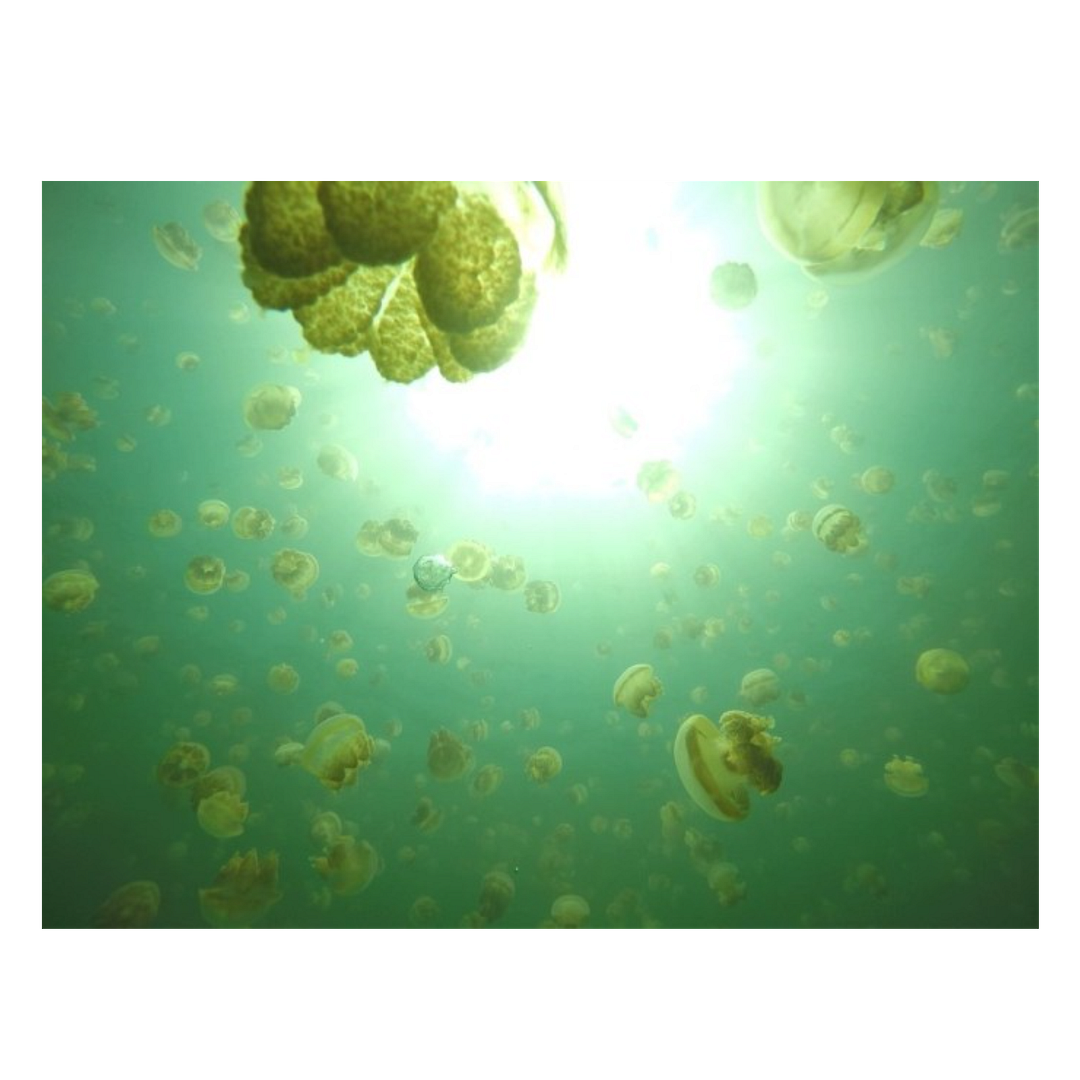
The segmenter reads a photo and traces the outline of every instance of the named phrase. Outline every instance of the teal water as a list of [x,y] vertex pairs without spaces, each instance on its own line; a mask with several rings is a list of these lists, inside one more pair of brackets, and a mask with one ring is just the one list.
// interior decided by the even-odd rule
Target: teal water
[[[664,194],[622,186],[621,243],[676,294],[641,303],[654,279],[620,282],[629,263],[586,246],[581,258],[613,283],[583,329],[539,332],[518,358],[464,385],[384,383],[368,359],[311,352],[288,314],[262,313],[241,280],[237,249],[206,232],[202,208],[218,198],[242,209],[242,184],[45,184],[43,191],[43,395],[81,392],[98,418],[62,449],[94,458],[94,470],[67,470],[43,483],[43,573],[86,566],[101,584],[92,605],[73,615],[43,610],[43,924],[89,927],[109,894],[131,880],[155,881],[161,892],[155,927],[205,926],[198,897],[234,853],[279,854],[281,898],[256,921],[259,926],[460,926],[476,911],[485,874],[498,869],[514,882],[514,895],[495,927],[540,927],[560,894],[585,897],[592,927],[1037,926],[1038,790],[1001,780],[1003,759],[1038,769],[1038,247],[999,250],[1001,226],[1015,206],[1037,206],[1037,184],[942,184],[944,205],[964,211],[961,235],[943,250],[920,249],[875,279],[823,289],[770,247],[757,225],[752,185],[685,185]],[[671,749],[682,719],[739,708],[741,676],[763,666],[778,672],[781,696],[758,709],[774,718],[784,781],[738,824],[708,818],[685,793]],[[556,583],[562,600],[551,614],[528,612],[521,593],[451,581],[443,613],[421,620],[404,611],[413,558],[466,538],[523,559],[530,579]],[[218,840],[199,827],[188,793],[158,783],[157,762],[181,739],[244,771],[249,812],[242,836]],[[334,794],[301,768],[274,763],[281,742],[305,739],[328,700],[361,717],[381,747],[355,785]],[[330,809],[379,855],[380,871],[360,893],[335,896],[313,865],[312,817]],[[864,522],[869,550],[845,558],[784,523],[829,501],[848,505]],[[303,403],[286,429],[251,434],[241,412],[248,391],[267,381],[298,387]],[[200,526],[195,509],[207,498],[269,510],[278,528],[262,541]],[[914,680],[915,658],[929,648],[953,648],[969,661],[971,684],[953,696],[931,694]],[[721,312],[708,299],[708,270],[729,259],[753,265],[760,294],[743,312]],[[670,458],[697,507],[684,521],[637,490],[641,464]],[[410,558],[369,558],[354,543],[364,522],[404,516],[420,534]],[[612,684],[634,663],[651,663],[664,689],[644,721],[613,705]],[[183,582],[188,560],[207,553],[250,575],[249,588],[198,597]],[[441,727],[459,735],[474,754],[471,774],[443,783],[427,769],[428,739]],[[315,554],[321,575],[302,600],[274,582],[269,563],[282,547]],[[180,221],[204,251],[196,272],[169,265],[150,241],[152,225]],[[884,784],[885,765],[896,755],[918,760],[930,785],[923,797],[902,798]],[[326,444],[346,446],[360,464],[356,481],[333,480],[316,463]],[[542,745],[559,750],[563,771],[544,786],[526,777],[525,762]],[[888,494],[868,495],[853,479],[873,465],[896,475]],[[184,519],[177,537],[151,537],[146,520],[165,507]],[[472,777],[486,764],[503,768],[502,786],[485,798],[472,793]],[[266,674],[282,662],[301,674],[294,694],[272,692]],[[684,303],[732,353],[721,356],[682,321]],[[742,884],[725,904],[708,884],[719,863]],[[424,646],[440,633],[454,644],[449,664],[430,663]],[[434,831],[412,823],[423,797],[443,814]],[[694,583],[695,569],[713,562],[722,576],[712,589]],[[566,186],[571,262],[574,273],[574,187]],[[660,810],[672,803],[682,825],[665,837]],[[281,535],[293,513],[309,523],[303,539]],[[931,470],[954,483],[933,498],[924,479]],[[603,199],[579,197],[580,231]],[[611,421],[620,407],[639,423],[629,436]],[[279,469],[300,468],[303,486],[282,488]],[[343,629],[353,647],[333,655],[327,639]],[[465,409],[470,400],[490,409],[490,428]],[[236,690],[219,696],[210,680],[234,675]],[[426,896],[438,910],[422,921],[413,905]],[[908,578],[927,579],[924,596],[902,591]],[[176,366],[182,351],[201,358],[193,371]],[[336,670],[343,655],[358,662],[353,678]],[[773,527],[759,538],[747,526],[759,516]]]

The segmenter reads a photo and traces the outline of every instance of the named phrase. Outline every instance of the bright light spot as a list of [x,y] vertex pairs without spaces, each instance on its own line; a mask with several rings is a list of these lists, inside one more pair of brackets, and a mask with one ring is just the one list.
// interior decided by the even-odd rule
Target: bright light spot
[[509,492],[546,491],[599,494],[633,483],[643,461],[665,458],[677,463],[685,443],[714,413],[747,349],[736,332],[737,320],[711,303],[708,285],[715,256],[671,214],[673,188],[630,184],[566,186],[570,265],[564,275],[543,281],[526,345],[505,367],[457,386],[431,376],[409,391],[408,406],[415,428],[425,434],[440,452],[462,454],[485,490]]

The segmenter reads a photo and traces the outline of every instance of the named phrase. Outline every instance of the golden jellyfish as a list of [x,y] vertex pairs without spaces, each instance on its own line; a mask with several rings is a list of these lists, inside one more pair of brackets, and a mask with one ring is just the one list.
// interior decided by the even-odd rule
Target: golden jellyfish
[[160,907],[161,895],[159,886],[154,881],[140,880],[127,883],[112,893],[99,908],[95,920],[95,926],[99,928],[148,928],[154,920]]
[[863,764],[867,759],[866,755],[853,748],[844,748],[839,755],[839,761],[845,768],[852,769],[857,768]]
[[684,788],[696,804],[710,816],[725,821],[739,821],[746,817],[750,809],[749,790],[751,786],[762,794],[769,794],[779,787],[782,777],[782,765],[772,752],[779,739],[769,734],[773,721],[769,718],[733,710],[723,713],[717,726],[701,714],[689,716],[681,725],[675,739],[674,754],[677,771]]
[[245,591],[250,585],[250,576],[245,570],[234,570],[226,573],[223,584],[226,589],[231,592],[236,593]]
[[225,697],[234,694],[240,686],[238,677],[230,673],[219,673],[208,680],[206,685],[209,692],[218,697]]
[[197,556],[190,560],[185,571],[185,584],[190,591],[199,594],[211,594],[217,592],[223,585],[225,574],[225,565],[223,560],[216,556],[204,555]]
[[829,550],[843,554],[859,553],[867,547],[867,540],[862,528],[860,519],[850,510],[838,504],[830,504],[821,508],[813,518],[812,531],[815,537]]
[[995,775],[1007,786],[1015,790],[1034,789],[1038,787],[1038,769],[1027,765],[1012,757],[1006,757],[997,762],[994,767]]
[[55,403],[46,398],[42,398],[42,424],[46,432],[55,438],[65,441],[72,441],[78,432],[89,430],[97,426],[97,414],[88,404],[79,392],[64,392],[57,395]]
[[534,752],[527,760],[525,766],[525,774],[535,783],[544,784],[555,778],[561,772],[563,764],[561,754],[553,747],[545,746]]
[[280,663],[271,667],[268,673],[267,682],[270,689],[276,693],[284,695],[294,693],[300,685],[300,675],[289,663]]
[[435,618],[448,606],[450,598],[445,592],[428,592],[415,583],[407,587],[405,609],[408,614],[417,618]]
[[517,591],[523,587],[527,579],[527,574],[524,561],[520,556],[508,555],[499,555],[492,558],[487,580],[492,587],[505,591]]
[[215,200],[203,207],[202,216],[203,224],[212,237],[222,243],[233,243],[237,241],[243,221],[238,211],[230,204],[223,200]]
[[935,182],[911,182],[773,181],[758,184],[758,206],[760,222],[768,239],[784,256],[799,264],[810,277],[854,281],[864,280],[896,264],[918,245],[929,229],[938,205],[938,188]]
[[380,859],[374,847],[367,840],[360,840],[348,835],[340,835],[330,845],[325,854],[310,858],[311,865],[326,881],[333,892],[340,896],[353,895],[364,890],[371,882],[380,868]]
[[315,815],[311,822],[309,836],[314,846],[320,850],[325,851],[331,847],[343,834],[343,824],[339,815],[332,811],[323,811]]
[[487,547],[475,540],[460,540],[451,546],[445,553],[447,559],[453,566],[458,580],[467,583],[479,582],[485,579],[491,568],[491,553]]
[[335,667],[335,672],[339,678],[347,679],[356,677],[359,672],[359,663],[354,658],[348,657],[343,657],[336,662]]
[[557,928],[582,928],[590,917],[590,906],[584,898],[576,894],[563,894],[553,902],[550,913],[551,918]]
[[617,678],[613,688],[613,703],[618,707],[622,707],[635,716],[643,718],[647,717],[652,704],[662,693],[662,685],[650,664],[640,663],[629,667]]
[[869,494],[884,494],[890,491],[895,483],[895,476],[892,471],[882,466],[874,466],[865,470],[859,477],[859,485],[863,491]]
[[415,544],[419,537],[419,532],[409,520],[404,518],[392,518],[379,524],[378,543],[381,554],[391,558],[405,558],[410,555]]
[[718,566],[714,563],[709,563],[698,566],[694,572],[693,579],[697,586],[704,589],[715,587],[721,581],[721,572]]
[[681,482],[680,475],[670,461],[660,460],[643,463],[637,474],[637,485],[651,503],[661,503],[669,501],[679,490]]
[[514,897],[516,890],[514,880],[503,870],[492,870],[485,875],[481,885],[481,890],[478,905],[478,912],[483,926],[495,921],[503,915]]
[[710,277],[709,289],[711,298],[716,305],[724,309],[734,311],[748,307],[756,297],[758,289],[757,280],[753,270],[748,264],[729,261],[714,267]]
[[964,214],[962,210],[957,208],[941,208],[936,211],[925,234],[920,242],[920,246],[932,248],[944,248],[954,241],[961,231]]
[[345,482],[355,481],[359,474],[359,466],[355,457],[345,448],[335,444],[329,444],[320,449],[317,459],[317,463],[321,471],[331,478]]
[[747,531],[750,536],[756,539],[764,539],[772,535],[774,531],[774,524],[768,516],[764,515],[757,515],[747,520]]
[[280,430],[288,426],[297,413],[302,400],[300,391],[292,386],[266,383],[255,387],[246,396],[243,406],[243,415],[246,425],[255,430]]
[[92,538],[96,527],[91,519],[84,517],[76,518],[65,518],[49,525],[45,535],[50,539],[84,542]]
[[234,512],[232,519],[232,529],[235,535],[241,539],[261,540],[267,538],[273,533],[276,523],[274,518],[268,511],[249,506],[241,506]]
[[67,614],[73,614],[84,610],[92,603],[99,587],[98,581],[90,571],[81,569],[71,569],[51,574],[43,584],[43,601],[49,609]]
[[425,646],[425,654],[429,662],[444,665],[448,663],[452,656],[452,644],[448,635],[442,634],[428,640]]
[[924,775],[922,765],[910,757],[895,756],[885,765],[884,780],[889,789],[900,796],[912,798],[924,796],[929,788],[929,779]]
[[202,250],[183,226],[176,222],[170,222],[163,225],[154,225],[151,231],[151,237],[156,248],[161,256],[174,267],[184,270],[194,271],[198,269],[198,265],[202,255]]
[[539,710],[535,707],[527,707],[519,711],[519,721],[520,725],[523,730],[533,730],[540,726],[542,719]]
[[771,669],[764,668],[753,670],[745,674],[741,681],[739,693],[750,705],[756,708],[775,700],[780,697],[781,690],[778,675]]
[[433,832],[443,823],[443,814],[429,797],[423,796],[420,800],[410,819],[410,823],[424,832]]
[[709,864],[705,874],[708,885],[721,907],[729,907],[743,899],[746,893],[746,884],[738,875],[738,869],[734,864],[723,861],[719,861]]
[[188,351],[182,351],[176,355],[175,362],[176,366],[179,370],[187,372],[196,370],[199,366],[201,362],[200,357],[195,353]]
[[296,598],[301,599],[319,577],[319,565],[315,556],[295,549],[283,549],[275,554],[271,562],[271,573],[275,581],[284,587]]
[[303,538],[307,534],[309,525],[307,520],[298,514],[292,512],[282,523],[281,530],[282,534],[292,540],[298,540]]
[[231,513],[229,506],[221,500],[215,499],[208,499],[199,504],[196,513],[199,522],[205,527],[213,529],[221,528],[228,523]]
[[425,894],[417,898],[410,907],[408,919],[410,927],[419,928],[430,927],[441,919],[441,908],[435,899]]
[[282,768],[299,762],[302,757],[305,748],[304,744],[294,741],[286,741],[277,746],[273,755],[276,764]]
[[939,694],[948,695],[961,692],[968,684],[970,677],[970,669],[965,659],[953,650],[939,648],[925,651],[920,655],[916,663],[915,674],[917,681],[927,689]]
[[346,652],[352,649],[354,645],[354,641],[350,633],[346,630],[342,629],[331,631],[326,640],[327,648],[327,654],[332,655],[338,653]]
[[202,744],[184,741],[176,743],[167,751],[157,765],[156,774],[159,783],[166,787],[177,788],[186,787],[195,783],[209,768],[210,750]]
[[494,793],[502,783],[504,776],[504,771],[499,765],[489,764],[479,769],[473,778],[471,784],[471,791],[473,795],[480,797],[486,797]]
[[359,772],[370,764],[374,751],[374,741],[368,733],[362,720],[353,714],[339,713],[321,721],[307,738],[300,762],[302,767],[317,778],[328,788],[335,791],[355,783]]
[[147,524],[149,533],[156,538],[171,538],[179,534],[182,528],[182,520],[179,514],[169,509],[161,509],[152,514],[149,518]]
[[240,928],[249,927],[266,915],[271,906],[279,901],[282,895],[278,888],[279,860],[276,853],[270,852],[260,860],[257,850],[253,849],[243,855],[234,854],[218,873],[211,887],[199,890],[200,909],[204,918],[210,925],[220,928]]
[[297,489],[303,485],[303,475],[302,471],[299,467],[291,466],[280,466],[277,473],[279,486],[287,490],[293,490]]
[[668,501],[668,508],[671,516],[679,520],[689,520],[696,514],[697,506],[696,497],[689,492],[679,491]]
[[441,728],[430,736],[427,754],[428,769],[435,778],[444,781],[452,781],[461,777],[471,768],[473,761],[473,751],[457,736],[445,728]]
[[524,601],[527,610],[534,613],[545,614],[555,612],[560,605],[561,598],[559,588],[553,581],[533,580],[524,585]]
[[200,799],[197,804],[196,815],[200,827],[211,836],[221,839],[234,837],[242,834],[249,810],[248,804],[242,800],[241,795],[232,790],[218,790]]

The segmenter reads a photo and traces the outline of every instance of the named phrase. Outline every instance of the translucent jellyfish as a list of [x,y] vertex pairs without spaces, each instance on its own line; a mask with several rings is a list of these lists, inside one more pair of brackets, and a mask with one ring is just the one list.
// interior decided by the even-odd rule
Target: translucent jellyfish
[[158,764],[156,771],[157,780],[164,786],[175,788],[186,787],[195,783],[209,768],[210,752],[206,746],[192,742],[177,742],[167,751]]
[[444,592],[430,592],[413,583],[406,591],[406,600],[405,609],[408,614],[416,618],[428,619],[437,617],[449,605],[449,598]]
[[303,485],[303,474],[300,468],[293,466],[281,466],[278,470],[278,482],[279,486],[286,490],[293,490],[297,489]]
[[710,294],[714,303],[727,310],[740,310],[749,306],[756,297],[758,289],[756,277],[752,268],[746,263],[726,262],[715,267],[710,278]]
[[681,726],[675,738],[674,754],[677,771],[684,788],[696,804],[710,816],[725,821],[739,821],[746,817],[750,809],[749,786],[764,794],[776,791],[782,779],[782,764],[774,757],[773,750],[779,739],[769,734],[773,720],[739,711],[728,711],[721,716],[718,726],[700,714],[688,717]]
[[629,667],[616,679],[613,690],[613,701],[616,706],[624,708],[633,715],[643,718],[647,717],[652,704],[662,693],[662,685],[650,664],[640,663]]
[[275,581],[284,587],[296,598],[301,599],[319,577],[319,563],[313,555],[294,549],[283,549],[275,554],[271,562],[271,573]]
[[516,890],[513,878],[503,870],[493,870],[486,874],[482,882],[478,906],[478,912],[482,925],[487,925],[495,921],[503,915],[514,897]]
[[216,556],[205,555],[192,558],[185,571],[185,584],[190,591],[199,594],[211,594],[217,592],[223,584],[225,573],[225,565],[223,560]]
[[317,463],[321,471],[331,478],[345,482],[355,481],[359,474],[359,466],[355,457],[345,448],[335,444],[331,444],[321,447],[317,459]]
[[453,781],[464,775],[473,765],[473,752],[460,738],[445,728],[441,728],[430,735],[427,756],[428,769],[435,778],[444,781]]
[[175,361],[177,368],[182,371],[188,372],[196,370],[199,366],[201,362],[200,357],[195,353],[188,351],[184,351],[177,354]]
[[148,530],[151,535],[158,538],[170,538],[179,534],[182,529],[182,519],[176,512],[168,509],[163,509],[157,511],[150,516],[147,523]]
[[486,797],[492,794],[500,787],[504,777],[504,770],[499,765],[487,764],[478,770],[471,782],[470,789],[473,795],[480,797]]
[[895,476],[890,470],[882,466],[874,466],[864,471],[859,478],[859,484],[863,491],[869,494],[884,494],[890,491],[895,483]]
[[224,581],[224,586],[229,592],[237,593],[245,591],[250,585],[251,580],[249,574],[243,570],[234,570],[226,573]]
[[558,586],[554,582],[548,581],[535,580],[526,583],[524,587],[524,598],[526,609],[531,612],[543,614],[556,612],[560,604],[560,594]]
[[576,894],[563,894],[554,901],[549,915],[557,928],[582,928],[590,917],[590,906],[584,898]]
[[491,553],[487,547],[475,540],[461,540],[452,545],[446,553],[446,556],[460,580],[469,583],[481,582],[487,576],[491,565]]
[[708,885],[721,907],[729,907],[743,899],[746,894],[746,884],[738,875],[738,869],[734,864],[724,861],[718,861],[709,864],[705,874]]
[[416,583],[423,591],[430,593],[437,593],[444,588],[458,571],[453,563],[447,558],[439,554],[423,556],[417,560],[413,567],[413,576]]
[[448,663],[452,656],[452,644],[450,639],[446,634],[441,634],[428,640],[425,646],[425,654],[429,662],[444,665]]
[[358,840],[349,835],[339,835],[330,845],[325,854],[310,858],[311,865],[326,881],[333,892],[340,896],[353,895],[362,891],[369,885],[380,868],[380,859],[374,847],[367,840]]
[[764,539],[772,535],[774,531],[774,522],[766,515],[756,515],[747,520],[747,531],[750,536],[756,539]]
[[244,855],[234,854],[218,873],[211,887],[199,890],[200,909],[204,918],[210,925],[221,928],[250,927],[267,913],[271,906],[280,900],[282,894],[278,888],[279,864],[277,853],[269,852],[261,861],[256,850],[252,849]]
[[924,687],[936,693],[946,695],[958,693],[967,687],[970,677],[970,668],[962,656],[952,650],[939,648],[925,651],[918,658],[915,670],[916,679]]
[[962,210],[957,208],[941,208],[934,214],[927,231],[920,242],[920,246],[932,248],[943,248],[952,243],[960,233],[963,222],[964,214]]
[[200,523],[207,528],[215,529],[220,528],[227,524],[231,515],[231,511],[228,505],[220,499],[207,499],[198,505],[196,515]]
[[339,713],[321,721],[308,737],[300,762],[303,768],[314,775],[328,788],[335,791],[355,783],[359,772],[369,765],[374,752],[374,741],[366,731],[363,721],[357,716],[346,713]]
[[234,535],[242,539],[259,540],[269,537],[274,531],[276,524],[275,520],[269,511],[249,506],[241,506],[235,511],[232,517],[232,528]]
[[695,584],[702,588],[712,588],[719,584],[721,577],[721,572],[718,566],[713,563],[699,565],[694,572],[693,577]]
[[234,837],[242,834],[249,810],[248,804],[242,800],[242,796],[231,790],[218,790],[199,800],[196,811],[197,820],[201,828],[211,836],[221,839]]
[[1021,207],[1017,206],[1010,209],[1005,217],[999,237],[998,250],[1003,253],[1008,253],[1037,245],[1039,234],[1039,207]]
[[938,204],[938,186],[932,182],[840,182],[780,181],[759,184],[759,216],[766,236],[782,254],[801,265],[810,276],[853,281],[865,279],[896,264],[918,245],[929,228]]
[[443,823],[443,814],[429,797],[425,796],[421,798],[410,819],[410,823],[424,832],[433,832]]
[[305,749],[304,744],[293,741],[286,741],[277,746],[274,752],[274,759],[276,764],[283,767],[298,763],[302,757]]
[[215,200],[204,207],[202,213],[203,223],[210,235],[216,240],[223,243],[233,243],[237,241],[243,221],[238,211],[225,200]]
[[89,430],[97,426],[97,414],[78,392],[65,392],[57,395],[55,405],[46,398],[42,398],[42,421],[45,431],[55,438],[65,441],[71,441],[79,431]]
[[697,498],[692,494],[685,491],[679,491],[668,502],[669,514],[678,520],[689,520],[695,516],[697,508]]
[[95,926],[101,928],[148,928],[156,916],[160,906],[161,894],[158,885],[152,881],[140,880],[130,882],[115,890],[104,902],[98,910],[95,920]]
[[517,591],[523,587],[527,579],[527,574],[524,561],[520,556],[510,555],[499,555],[492,558],[487,580],[492,587],[505,591]]
[[377,541],[380,554],[390,558],[404,558],[409,557],[420,533],[408,519],[397,517],[378,524]]
[[273,692],[284,695],[294,693],[300,685],[300,676],[296,669],[286,662],[271,666],[267,678],[267,684]]
[[869,545],[862,528],[860,519],[846,507],[836,504],[825,505],[815,516],[812,525],[812,533],[828,550],[844,554],[860,553]]
[[244,401],[243,412],[245,423],[251,428],[257,430],[280,430],[286,427],[294,418],[301,403],[301,393],[296,387],[276,384],[261,384],[250,391]]
[[994,767],[995,775],[1007,786],[1015,790],[1034,789],[1038,788],[1038,769],[1027,765],[1012,757],[1006,757],[997,762]]
[[544,784],[555,778],[561,772],[563,763],[560,753],[553,747],[545,746],[534,752],[527,760],[525,766],[525,774],[535,783]]
[[900,796],[915,798],[925,795],[929,787],[929,780],[924,776],[921,764],[909,757],[894,756],[885,766],[884,779],[889,789]]
[[67,614],[72,614],[85,610],[93,601],[99,586],[98,581],[90,571],[81,569],[69,569],[52,574],[43,582],[43,601],[49,609]]
[[203,251],[183,226],[173,221],[163,225],[155,225],[151,231],[151,237],[160,255],[168,262],[179,269],[196,271]]
[[739,692],[741,697],[753,707],[758,708],[779,698],[781,693],[779,677],[774,670],[764,668],[753,670],[745,674],[742,679]]
[[640,468],[637,475],[637,485],[651,503],[664,503],[671,499],[678,491],[681,485],[681,477],[670,461],[659,460],[644,463]]
[[935,469],[930,469],[923,474],[922,480],[927,493],[935,502],[942,503],[951,502],[957,494],[958,488],[956,481],[949,477],[945,476]]

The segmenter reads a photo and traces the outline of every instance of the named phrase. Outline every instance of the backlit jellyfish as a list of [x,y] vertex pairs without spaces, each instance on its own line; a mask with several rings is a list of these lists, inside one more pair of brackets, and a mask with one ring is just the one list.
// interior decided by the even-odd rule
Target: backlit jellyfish
[[710,279],[710,294],[713,301],[717,306],[729,310],[740,310],[749,306],[756,297],[758,289],[756,277],[752,268],[745,263],[727,262],[714,267]]
[[429,662],[444,665],[448,663],[452,656],[452,644],[450,639],[446,634],[441,634],[428,640],[424,648],[425,654]]
[[423,556],[417,560],[413,567],[413,576],[417,586],[426,593],[438,593],[446,586],[457,571],[453,563],[443,555],[437,554]]
[[256,850],[252,849],[244,855],[234,854],[218,873],[211,887],[199,890],[200,909],[206,922],[217,928],[236,928],[249,927],[266,915],[272,905],[279,901],[282,895],[278,888],[279,862],[277,854],[271,851],[260,860]]
[[406,591],[406,600],[405,609],[408,614],[414,617],[427,619],[437,617],[449,605],[449,596],[442,592],[435,592],[427,591],[413,583]]
[[860,519],[846,507],[836,504],[825,505],[815,516],[812,525],[812,533],[828,550],[843,554],[859,554],[867,548],[868,542],[862,528]]
[[701,588],[712,588],[719,584],[721,577],[721,572],[718,566],[712,562],[698,566],[694,571],[693,578],[696,585]]
[[160,255],[168,262],[179,269],[193,271],[197,270],[203,251],[181,224],[173,222],[162,225],[155,225],[151,231],[152,240]]
[[662,693],[662,685],[650,664],[640,663],[629,667],[617,678],[613,690],[613,703],[618,707],[624,708],[633,715],[642,718],[647,717],[652,704]]
[[664,503],[671,499],[680,489],[681,477],[670,461],[659,460],[644,463],[640,468],[637,475],[637,485],[651,503]]
[[538,784],[544,784],[555,778],[561,772],[563,763],[560,753],[553,747],[545,746],[534,752],[527,760],[525,766],[525,772],[529,779]]
[[504,770],[499,765],[487,764],[478,770],[471,782],[470,789],[473,795],[480,797],[486,797],[492,794],[500,787],[504,777]]
[[668,508],[671,516],[679,520],[689,520],[696,514],[697,506],[696,497],[687,491],[679,491],[668,501]]
[[368,766],[374,753],[374,740],[366,731],[363,721],[357,716],[346,713],[339,713],[320,722],[308,737],[300,762],[302,767],[316,777],[328,788],[335,791],[355,783],[359,772]]
[[301,393],[296,387],[276,384],[261,384],[250,391],[244,401],[243,412],[245,423],[251,428],[257,430],[280,430],[286,427],[294,418],[301,403]]
[[362,891],[369,885],[380,868],[380,859],[374,847],[367,840],[359,840],[349,835],[339,835],[330,845],[325,854],[310,858],[311,865],[324,879],[335,894],[341,896],[353,895]]
[[182,529],[182,520],[179,514],[169,509],[163,509],[157,511],[150,516],[147,523],[149,533],[156,538],[171,538],[179,534]]
[[225,565],[223,560],[215,556],[204,555],[197,556],[190,560],[186,569],[184,578],[185,584],[190,591],[199,594],[211,594],[217,592],[222,586],[225,574]]
[[204,207],[202,213],[203,223],[209,234],[216,240],[222,243],[234,243],[238,240],[240,231],[243,221],[238,211],[225,200],[215,200]]
[[355,457],[345,448],[335,444],[329,444],[320,449],[317,459],[317,463],[321,471],[331,478],[345,482],[355,481],[359,474],[359,466]]
[[773,670],[764,668],[753,670],[745,674],[742,679],[739,692],[741,697],[753,707],[758,708],[779,698],[781,692],[779,678]]
[[92,603],[99,587],[98,581],[90,571],[81,569],[69,569],[52,574],[43,582],[43,601],[50,610],[71,614],[83,611]]
[[177,742],[167,751],[157,765],[156,774],[159,783],[169,788],[182,788],[193,784],[209,769],[210,751],[205,745],[192,742]]
[[151,925],[160,907],[161,895],[158,885],[152,881],[140,880],[127,883],[112,893],[99,908],[95,920],[95,926],[99,928],[146,928]]
[[557,928],[582,928],[590,917],[590,906],[584,898],[576,894],[563,894],[553,902],[550,913],[551,918]]
[[863,491],[869,494],[884,494],[891,490],[895,483],[895,477],[891,470],[881,466],[874,466],[864,471],[859,478],[859,484]]
[[750,812],[749,787],[767,795],[779,787],[782,777],[782,764],[774,757],[773,750],[779,739],[769,734],[771,719],[733,710],[723,713],[717,726],[701,714],[688,717],[680,727],[675,739],[674,754],[677,772],[686,791],[699,807],[712,817],[726,821],[740,821]]
[[228,523],[231,513],[229,506],[221,500],[215,499],[208,499],[199,504],[196,515],[200,523],[205,527],[213,529],[221,528]]
[[524,598],[526,609],[531,612],[543,614],[556,612],[560,604],[560,593],[557,585],[550,581],[535,580],[526,583],[524,587]]
[[275,581],[284,587],[297,599],[302,599],[319,576],[319,563],[313,555],[294,549],[283,549],[275,554],[271,562],[271,573]]
[[910,757],[895,756],[885,765],[884,780],[889,789],[900,796],[913,798],[925,795],[929,787],[929,780],[923,773],[922,765]]
[[267,538],[273,533],[276,523],[269,511],[249,506],[241,506],[235,511],[232,517],[232,528],[234,535],[241,539],[259,540]]
[[481,925],[488,925],[499,919],[506,911],[514,897],[516,889],[512,876],[501,870],[492,870],[485,875],[482,883],[477,912],[481,921]]
[[970,669],[964,658],[953,650],[939,648],[925,651],[920,655],[916,663],[915,674],[917,681],[927,689],[939,694],[947,695],[961,692],[968,684],[970,677]]
[[475,540],[459,540],[446,551],[446,557],[452,565],[457,576],[462,582],[473,583],[482,581],[488,574],[491,564],[491,553],[487,547]]
[[271,667],[268,672],[267,683],[269,687],[273,692],[284,695],[294,693],[300,685],[300,675],[289,663],[280,663]]
[[427,752],[427,763],[430,773],[437,779],[444,781],[453,781],[463,776],[471,768],[473,761],[473,752],[460,738],[445,728],[441,728],[431,734]]
[[863,280],[896,264],[918,245],[927,232],[938,205],[938,190],[935,182],[903,182],[782,181],[759,183],[758,203],[760,222],[767,237],[782,254],[799,264],[811,277],[853,281]]

